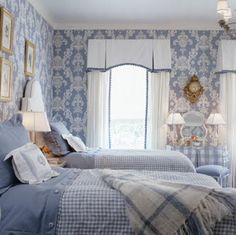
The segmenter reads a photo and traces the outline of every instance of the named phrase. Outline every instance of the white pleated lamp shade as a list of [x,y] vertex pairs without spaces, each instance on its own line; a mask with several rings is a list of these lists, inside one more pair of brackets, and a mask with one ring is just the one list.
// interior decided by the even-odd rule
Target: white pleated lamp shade
[[226,22],[228,22],[232,17],[232,12],[231,8],[228,8],[227,11],[226,10],[223,16]]
[[23,124],[27,130],[37,132],[49,132],[51,131],[47,116],[46,112],[24,112],[22,113],[23,117]]
[[226,123],[223,118],[223,117],[221,113],[211,113],[208,118],[206,122],[206,124],[211,125],[225,125]]
[[224,15],[227,11],[227,10],[229,7],[228,0],[218,0],[217,5],[217,13]]
[[167,119],[166,123],[169,125],[181,125],[185,124],[185,122],[183,118],[180,113],[170,113]]

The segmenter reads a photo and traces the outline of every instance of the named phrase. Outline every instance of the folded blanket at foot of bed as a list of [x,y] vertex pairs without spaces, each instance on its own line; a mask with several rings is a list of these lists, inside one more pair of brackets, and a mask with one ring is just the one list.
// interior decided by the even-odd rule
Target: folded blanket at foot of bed
[[186,234],[190,235],[193,234],[213,234],[216,223],[220,221],[225,217],[232,214],[236,199],[236,190],[231,189],[227,191],[223,189],[216,189],[188,184],[176,183],[161,180],[157,180],[138,174],[131,174],[124,171],[101,170],[102,177],[107,184],[120,192],[124,196],[130,221],[133,228],[136,234],[161,235],[177,234],[181,235]]

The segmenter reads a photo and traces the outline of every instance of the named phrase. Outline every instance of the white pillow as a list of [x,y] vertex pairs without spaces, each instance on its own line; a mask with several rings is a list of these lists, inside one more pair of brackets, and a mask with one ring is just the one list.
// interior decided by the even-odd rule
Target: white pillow
[[62,134],[62,136],[66,141],[67,139],[68,144],[77,152],[86,151],[87,149],[87,148],[83,142],[79,137],[74,136],[71,134]]
[[40,150],[35,144],[31,143],[27,143],[21,147],[16,149],[12,151],[6,156],[4,160],[6,160],[12,157],[12,163],[14,171],[16,176],[22,183],[37,184],[50,179],[51,178],[59,175],[58,173],[51,169],[50,165],[48,163],[46,158]]

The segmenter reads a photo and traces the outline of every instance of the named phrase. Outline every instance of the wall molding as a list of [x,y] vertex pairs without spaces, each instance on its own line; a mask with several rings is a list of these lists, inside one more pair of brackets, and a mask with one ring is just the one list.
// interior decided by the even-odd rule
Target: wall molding
[[96,30],[96,29],[100,30],[104,29],[105,30],[125,30],[130,29],[145,30],[149,30],[153,29],[158,30],[221,30],[218,25],[214,23],[210,24],[203,24],[193,23],[189,24],[185,22],[186,23],[168,24],[102,24],[82,23],[75,24],[55,23],[54,21],[53,25],[55,30]]

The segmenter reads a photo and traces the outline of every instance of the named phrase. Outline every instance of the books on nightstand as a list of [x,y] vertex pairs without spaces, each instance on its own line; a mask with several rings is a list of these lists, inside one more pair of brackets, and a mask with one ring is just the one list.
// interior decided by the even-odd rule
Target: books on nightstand
[[49,164],[53,164],[57,165],[63,162],[58,158],[54,157],[47,157],[48,162]]
[[43,153],[46,156],[48,163],[51,165],[49,166],[62,167],[66,166],[66,161],[63,160],[59,157],[53,154],[51,150],[46,146],[43,146],[40,148]]
[[66,164],[66,162],[57,157],[47,157],[48,162],[51,166],[55,166],[64,167]]

